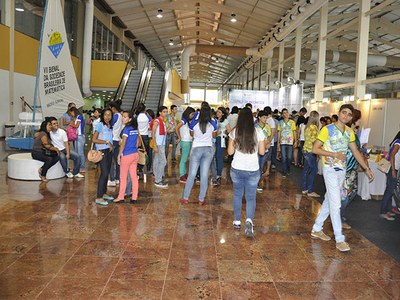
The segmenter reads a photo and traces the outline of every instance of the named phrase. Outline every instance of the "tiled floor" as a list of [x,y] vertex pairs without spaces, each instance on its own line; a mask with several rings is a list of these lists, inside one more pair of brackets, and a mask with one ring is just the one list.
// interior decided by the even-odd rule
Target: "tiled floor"
[[[209,187],[206,206],[200,206],[195,202],[200,186],[195,186],[191,203],[184,205],[178,202],[184,187],[177,180],[177,165],[168,165],[169,189],[161,190],[154,187],[150,181],[141,184],[138,205],[123,204],[100,207],[93,203],[96,190],[96,170],[90,170],[84,180],[59,179],[47,183],[17,181],[6,178],[7,162],[0,162],[0,299],[163,299],[400,299],[400,265],[355,231],[348,231],[346,235],[352,249],[349,254],[336,251],[334,241],[326,242],[310,239],[310,230],[320,205],[302,196],[291,180],[273,173],[266,182],[265,192],[257,194],[257,207],[255,221],[255,239],[247,239],[242,231],[232,229],[232,186],[226,178],[221,187]],[[329,223],[324,230],[332,237],[332,232]]]

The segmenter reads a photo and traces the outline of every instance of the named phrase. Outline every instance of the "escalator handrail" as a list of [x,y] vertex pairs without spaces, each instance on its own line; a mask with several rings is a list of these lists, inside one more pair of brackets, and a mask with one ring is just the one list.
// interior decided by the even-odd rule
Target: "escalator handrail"
[[130,75],[134,67],[133,66],[133,60],[131,56],[130,56],[125,67],[124,73],[121,79],[118,87],[116,92],[114,96],[114,101],[118,100],[122,100]]

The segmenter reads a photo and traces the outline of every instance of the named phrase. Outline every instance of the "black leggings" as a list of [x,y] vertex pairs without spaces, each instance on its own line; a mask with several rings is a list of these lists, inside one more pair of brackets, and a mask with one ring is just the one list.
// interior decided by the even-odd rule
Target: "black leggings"
[[44,164],[42,167],[41,176],[42,176],[46,177],[47,173],[48,170],[59,161],[59,156],[48,156],[44,154],[41,152],[36,151],[32,151],[32,153],[31,154],[33,159],[38,160],[44,162]]
[[104,149],[106,150],[101,150],[103,153],[103,159],[99,162],[100,168],[100,176],[98,182],[97,194],[97,198],[102,198],[105,193],[106,195],[107,187],[107,183],[112,161],[112,154],[109,149]]

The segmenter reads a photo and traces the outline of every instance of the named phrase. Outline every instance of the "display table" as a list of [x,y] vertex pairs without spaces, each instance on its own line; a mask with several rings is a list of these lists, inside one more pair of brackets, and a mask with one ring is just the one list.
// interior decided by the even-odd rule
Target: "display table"
[[368,200],[372,199],[371,195],[378,196],[383,196],[386,186],[386,174],[382,172],[377,169],[378,165],[376,162],[369,162],[369,166],[372,172],[374,173],[375,177],[374,181],[371,182],[365,172],[358,172],[358,195],[361,196],[362,200]]

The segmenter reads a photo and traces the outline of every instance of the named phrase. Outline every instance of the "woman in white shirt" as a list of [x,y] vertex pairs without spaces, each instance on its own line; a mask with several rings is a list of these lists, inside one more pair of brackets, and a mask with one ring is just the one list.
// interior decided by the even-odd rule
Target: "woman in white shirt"
[[234,218],[233,224],[235,228],[240,228],[241,224],[241,220],[242,197],[245,192],[246,204],[246,216],[245,233],[247,237],[253,237],[253,222],[256,205],[256,190],[260,177],[258,155],[264,155],[265,151],[264,134],[259,130],[255,128],[252,113],[249,108],[245,108],[240,111],[236,128],[229,134],[228,154],[233,156],[230,173],[233,184],[233,188],[234,194],[233,198]]
[[181,203],[187,203],[193,186],[197,171],[200,166],[200,193],[198,199],[200,205],[205,205],[205,197],[208,186],[208,175],[213,155],[212,142],[212,138],[216,136],[217,129],[217,125],[211,118],[211,107],[205,105],[201,109],[198,118],[193,118],[189,127],[191,136],[193,136],[193,140],[189,166],[189,175],[186,182],[183,198],[180,199]]
[[192,144],[193,137],[190,134],[189,123],[192,119],[194,115],[195,111],[192,107],[187,107],[185,111],[183,112],[182,117],[175,129],[175,131],[177,138],[177,142],[180,142],[181,150],[181,155],[179,167],[180,179],[180,183],[186,183],[187,177],[186,168],[186,164],[188,159]]

